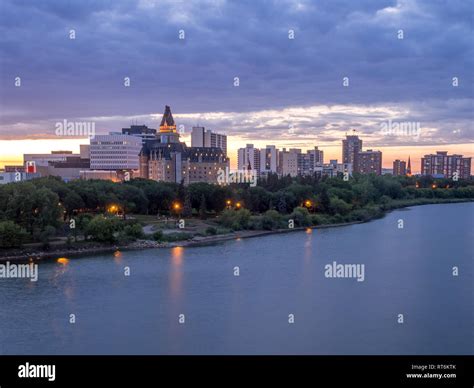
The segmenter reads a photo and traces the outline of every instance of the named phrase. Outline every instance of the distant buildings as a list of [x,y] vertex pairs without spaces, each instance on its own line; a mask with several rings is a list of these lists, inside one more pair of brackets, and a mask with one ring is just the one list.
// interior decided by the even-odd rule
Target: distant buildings
[[111,134],[107,135],[96,135],[90,142],[90,168],[93,170],[139,170],[139,154],[142,147],[142,138],[138,136],[119,134]]
[[30,162],[34,162],[37,167],[47,167],[49,162],[56,162],[60,161],[65,162],[68,157],[79,156],[78,154],[75,154],[71,151],[53,151],[48,154],[23,154],[24,163]]
[[365,151],[359,151],[357,158],[357,172],[363,174],[367,174],[374,173],[377,175],[381,175],[382,171],[382,152],[378,151],[370,150]]
[[359,172],[359,165],[358,160],[359,152],[362,151],[362,140],[356,135],[346,135],[346,139],[343,139],[342,144],[342,163],[351,163],[354,167],[354,172]]
[[3,184],[25,181],[40,177],[40,173],[28,173],[24,171],[23,172],[17,171],[16,172],[12,171],[3,171],[1,172],[0,173],[0,185]]
[[[219,171],[229,172],[229,159],[227,155],[227,135],[215,133],[200,126],[193,127],[191,135],[191,147],[180,141],[180,135],[177,131],[170,107],[166,106],[158,131],[145,125],[132,125],[117,133],[112,132],[107,135],[97,135],[90,140],[90,144],[80,145],[80,154],[74,154],[70,151],[53,151],[49,154],[24,154],[24,164],[17,166],[6,166],[0,173],[0,184],[25,180],[41,176],[57,176],[66,181],[77,179],[103,179],[117,181],[135,177],[139,177],[161,181],[187,184],[197,182],[219,183]],[[261,178],[273,173],[283,176],[325,176],[352,175],[354,171],[363,174],[381,174],[391,173],[395,176],[412,176],[411,160],[394,160],[392,169],[382,168],[382,152],[375,150],[362,150],[362,141],[357,135],[351,134],[342,140],[342,164],[335,159],[324,164],[324,152],[317,147],[304,151],[294,148],[280,150],[273,144],[258,149],[251,143],[237,151],[237,165],[239,171],[249,171]],[[435,153],[426,155],[421,159],[421,174],[435,177],[454,178],[456,173],[459,179],[471,179],[471,159],[456,154],[450,155],[443,150]]]
[[279,175],[284,176],[288,176],[295,177],[300,174],[299,166],[301,165],[301,149],[289,149],[288,151],[284,147],[283,150],[279,152],[279,157],[278,159],[279,163],[277,169]]
[[[72,151],[53,151],[49,154],[24,154],[23,157],[25,166],[31,166],[27,169],[33,171],[42,177],[52,176],[56,176],[66,181],[68,181],[80,178],[80,170],[90,169],[89,149],[89,145],[81,145],[80,150],[80,154],[73,154]],[[11,166],[6,166],[6,168],[11,168]]]
[[191,135],[191,147],[209,147],[220,148],[227,156],[227,136],[222,134],[215,133],[210,130],[207,130],[203,127],[193,127]]
[[312,175],[318,171],[318,167],[322,166],[324,163],[324,155],[323,151],[318,149],[318,147],[314,147],[314,149],[307,150],[305,154],[301,153],[298,156],[298,175]]
[[259,168],[259,173],[263,175],[271,173],[276,173],[278,164],[278,149],[273,145],[268,145],[264,148],[260,149]]
[[253,144],[247,144],[245,148],[239,148],[237,155],[238,159],[237,163],[238,167],[238,170],[253,170],[259,172],[260,170],[260,149],[254,148]]
[[391,173],[395,176],[402,176],[407,175],[406,161],[402,161],[402,160],[397,159],[393,161],[393,173]]
[[[229,167],[229,160],[223,150],[219,147],[209,147],[205,146],[193,147],[187,147],[185,143],[179,141],[179,134],[176,130],[176,126],[169,106],[166,105],[157,138],[153,140],[147,140],[140,151],[139,160],[140,177],[155,180],[188,184],[198,182],[217,183],[219,171],[226,171]],[[206,133],[202,132],[203,137],[199,140],[198,135],[199,131],[196,130],[194,139],[195,143],[206,142]],[[212,143],[212,135],[209,138]]]
[[353,167],[354,172],[365,174],[374,173],[377,175],[382,175],[382,153],[379,151],[371,150],[363,151],[362,146],[362,140],[356,135],[346,135],[346,139],[343,139],[342,144],[342,155],[343,163],[350,163]]
[[135,136],[141,138],[143,144],[148,140],[154,140],[156,137],[156,133],[157,133],[156,129],[150,128],[149,128],[145,125],[131,125],[130,128],[123,128],[122,130],[122,134],[127,135]]
[[459,179],[469,179],[471,174],[471,157],[466,158],[461,155],[454,154],[450,155],[445,151],[437,151],[436,154],[429,154],[421,158],[421,175],[429,175],[434,177],[453,178],[457,172]]

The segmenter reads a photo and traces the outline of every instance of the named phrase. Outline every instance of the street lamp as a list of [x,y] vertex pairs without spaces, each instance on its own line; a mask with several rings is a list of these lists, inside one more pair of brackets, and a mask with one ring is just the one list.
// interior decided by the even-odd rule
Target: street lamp
[[118,213],[119,207],[117,205],[113,204],[109,206],[108,211],[110,213]]
[[239,202],[237,202],[235,206],[236,206],[237,209],[240,209],[242,206],[243,205]]
[[180,215],[179,214],[181,211],[182,207],[180,203],[178,202],[173,202],[172,205],[172,211],[176,212],[176,214]]

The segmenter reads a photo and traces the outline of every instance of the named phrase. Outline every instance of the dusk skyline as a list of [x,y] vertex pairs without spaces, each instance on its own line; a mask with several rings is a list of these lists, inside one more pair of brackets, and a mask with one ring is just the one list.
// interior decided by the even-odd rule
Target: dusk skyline
[[[341,139],[352,129],[356,129],[367,147],[382,150],[384,167],[390,167],[393,159],[411,156],[414,170],[419,170],[420,155],[441,150],[473,156],[473,78],[472,25],[469,2],[369,1],[355,4],[342,0],[337,8],[332,2],[277,1],[268,6],[249,2],[208,1],[190,4],[186,2],[124,1],[93,3],[53,1],[46,3],[2,1],[1,17],[1,72],[0,165],[20,160],[24,149],[36,148],[40,152],[67,147],[75,151],[88,140],[58,139],[54,132],[55,123],[62,120],[95,122],[97,134],[116,131],[134,122],[157,128],[163,105],[171,105],[177,122],[185,127],[184,140],[188,142],[191,127],[198,124],[229,136],[230,156],[234,166],[236,149],[248,143],[303,148],[320,146],[328,158],[340,158]],[[420,123],[420,137],[382,135],[380,126],[388,121]],[[130,77],[130,87],[124,87],[124,77]],[[15,77],[21,77],[21,87],[15,86]],[[34,143],[24,139],[51,139]],[[343,77],[348,77],[349,86],[343,86]],[[239,77],[239,86],[235,86],[235,77]],[[457,86],[453,86],[453,77],[457,77]],[[76,39],[70,39],[72,29]]]

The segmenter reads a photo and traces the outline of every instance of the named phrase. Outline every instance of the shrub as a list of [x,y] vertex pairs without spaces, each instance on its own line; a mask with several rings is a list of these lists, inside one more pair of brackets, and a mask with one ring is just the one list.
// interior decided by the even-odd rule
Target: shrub
[[142,229],[141,225],[136,223],[137,224],[130,225],[126,225],[123,230],[123,234],[133,239],[139,239],[144,237],[143,229]]
[[108,219],[102,216],[96,216],[89,222],[86,228],[86,234],[92,237],[93,240],[100,242],[115,242],[115,234],[119,228],[117,219]]
[[160,230],[153,232],[152,238],[156,241],[163,241],[163,232]]
[[275,210],[267,210],[269,211],[265,212],[261,219],[261,225],[262,229],[269,230],[276,229],[280,227],[281,227],[282,215],[281,217],[280,213]]
[[208,235],[216,235],[217,233],[217,229],[214,227],[210,226],[206,228],[205,233]]
[[11,221],[4,221],[0,223],[0,248],[20,247],[27,237],[27,232],[22,228],[18,225]]
[[290,215],[289,218],[294,220],[295,224],[295,226],[310,226],[312,222],[311,221],[310,215],[307,209],[305,208],[300,207],[296,207]]
[[337,214],[345,215],[349,213],[351,209],[351,205],[347,204],[344,200],[334,197],[331,200],[330,205],[332,213]]
[[233,210],[227,209],[222,214],[220,220],[221,224],[226,227],[230,228],[234,230],[246,229],[249,227],[250,215],[250,211],[246,209]]
[[327,216],[320,214],[315,214],[311,215],[311,222],[313,226],[329,224],[330,222],[329,218]]

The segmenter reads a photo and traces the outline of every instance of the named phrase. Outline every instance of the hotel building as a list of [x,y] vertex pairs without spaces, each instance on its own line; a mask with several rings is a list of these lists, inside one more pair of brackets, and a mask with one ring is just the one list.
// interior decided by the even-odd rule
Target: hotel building
[[225,171],[229,168],[229,160],[222,149],[219,147],[187,147],[185,143],[179,141],[179,134],[176,130],[176,126],[169,106],[166,106],[156,139],[152,140],[147,140],[140,151],[139,160],[140,177],[155,180],[188,184],[197,182],[218,183],[218,175],[220,170]]

